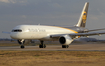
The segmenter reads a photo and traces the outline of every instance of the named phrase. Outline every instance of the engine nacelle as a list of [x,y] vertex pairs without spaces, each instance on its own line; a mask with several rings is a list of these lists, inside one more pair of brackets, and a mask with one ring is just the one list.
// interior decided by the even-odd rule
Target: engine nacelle
[[73,40],[70,36],[66,35],[65,35],[59,38],[59,40],[60,44],[67,45],[69,45]]
[[17,40],[19,44],[29,44],[31,41],[32,40]]

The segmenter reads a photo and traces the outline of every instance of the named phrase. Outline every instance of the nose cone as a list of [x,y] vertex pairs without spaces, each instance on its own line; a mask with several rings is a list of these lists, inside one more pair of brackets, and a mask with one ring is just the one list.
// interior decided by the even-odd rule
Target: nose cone
[[25,39],[25,35],[26,36],[24,33],[16,32],[11,32],[10,37],[14,39]]

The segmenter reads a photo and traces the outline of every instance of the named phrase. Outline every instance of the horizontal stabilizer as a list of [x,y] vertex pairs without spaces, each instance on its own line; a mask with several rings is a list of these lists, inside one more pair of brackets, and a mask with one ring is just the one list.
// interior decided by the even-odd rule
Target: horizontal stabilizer
[[101,28],[103,29],[98,29],[88,30],[88,32],[94,31],[105,30],[105,28]]

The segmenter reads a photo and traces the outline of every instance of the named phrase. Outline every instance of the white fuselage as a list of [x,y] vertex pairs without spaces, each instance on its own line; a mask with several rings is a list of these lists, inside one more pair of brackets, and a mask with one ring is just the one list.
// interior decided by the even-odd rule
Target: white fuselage
[[17,39],[32,39],[45,40],[52,40],[50,37],[50,35],[59,34],[66,34],[70,33],[68,34],[73,33],[79,33],[75,31],[67,28],[59,27],[55,26],[51,26],[37,25],[20,25],[14,28],[13,29],[10,36],[12,37],[10,38]]

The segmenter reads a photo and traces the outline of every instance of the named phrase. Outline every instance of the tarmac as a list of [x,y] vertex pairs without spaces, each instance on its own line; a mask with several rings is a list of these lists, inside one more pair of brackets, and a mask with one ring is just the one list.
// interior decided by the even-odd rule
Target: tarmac
[[73,44],[69,45],[69,48],[62,48],[62,45],[46,45],[46,48],[39,48],[39,46],[25,46],[25,48],[23,49],[20,48],[20,46],[11,46],[7,47],[9,46],[3,46],[5,47],[1,46],[0,49],[1,50],[6,50],[19,51],[105,51],[105,44]]

